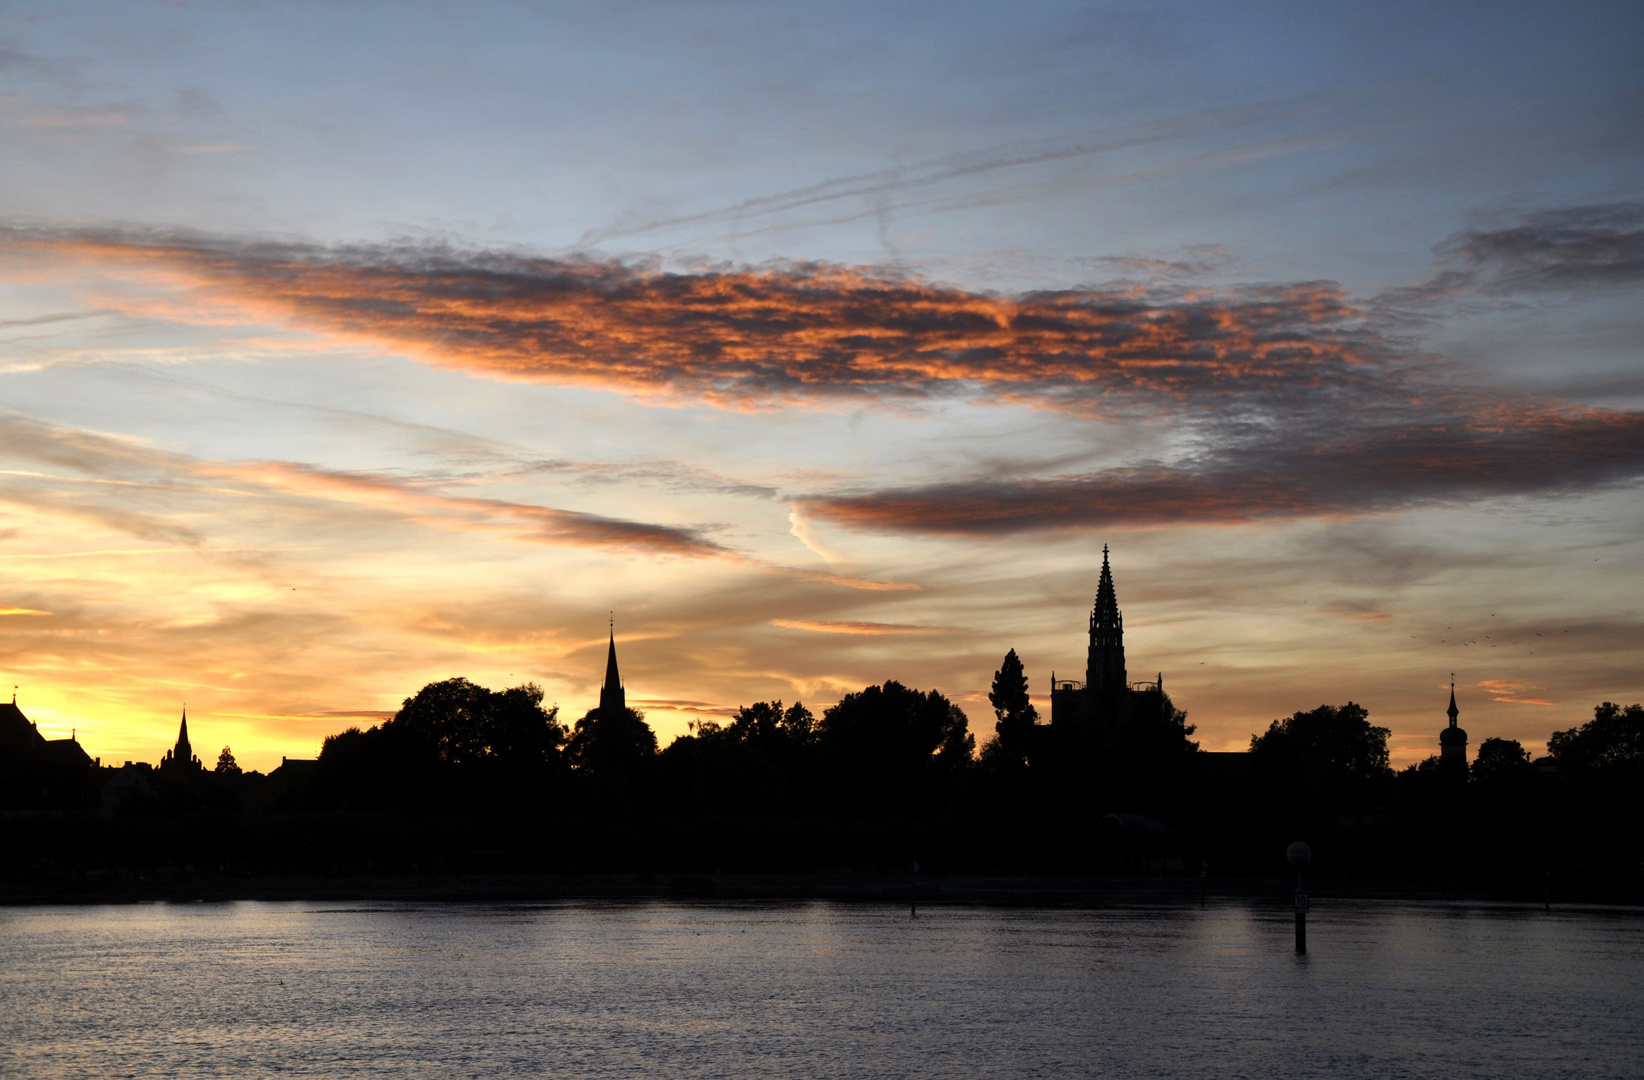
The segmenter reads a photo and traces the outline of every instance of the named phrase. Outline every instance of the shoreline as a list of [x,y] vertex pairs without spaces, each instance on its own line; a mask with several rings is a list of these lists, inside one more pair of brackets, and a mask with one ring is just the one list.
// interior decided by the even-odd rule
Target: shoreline
[[[1037,908],[1094,908],[1137,905],[1192,906],[1201,903],[1201,884],[1197,878],[934,875],[911,880],[905,875],[832,873],[792,874],[591,873],[543,875],[473,875],[432,877],[235,877],[199,875],[138,878],[69,877],[0,881],[0,907],[115,904],[268,901],[439,903],[519,903],[587,900],[820,901],[928,907],[977,906]],[[1542,899],[1420,883],[1323,879],[1305,882],[1313,901],[1375,901],[1543,908]],[[1292,887],[1287,879],[1212,879],[1204,884],[1203,902],[1243,901],[1290,907]],[[1644,912],[1644,904],[1621,897],[1582,896],[1553,901],[1558,910],[1593,908]]]

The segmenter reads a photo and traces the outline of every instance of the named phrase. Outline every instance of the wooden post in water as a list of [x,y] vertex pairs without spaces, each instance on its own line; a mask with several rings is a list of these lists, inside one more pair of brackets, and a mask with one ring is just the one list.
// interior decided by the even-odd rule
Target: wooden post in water
[[916,895],[916,877],[919,867],[917,861],[911,862],[910,877],[910,918],[917,918]]
[[1298,956],[1307,954],[1306,933],[1306,918],[1309,905],[1309,898],[1302,888],[1302,868],[1311,860],[1311,849],[1304,843],[1299,841],[1290,845],[1287,851],[1287,860],[1297,868],[1297,881],[1294,896],[1295,928],[1295,951]]

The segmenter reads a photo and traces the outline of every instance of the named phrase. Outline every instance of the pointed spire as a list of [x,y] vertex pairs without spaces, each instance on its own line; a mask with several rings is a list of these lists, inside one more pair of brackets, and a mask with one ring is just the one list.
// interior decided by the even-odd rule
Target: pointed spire
[[604,684],[601,690],[599,707],[602,714],[608,715],[625,710],[625,694],[620,678],[614,642],[614,613],[610,622],[610,633],[607,668]]
[[614,644],[614,619],[610,632],[607,668],[604,685],[605,690],[620,689],[621,685],[617,657]]
[[186,702],[183,707],[182,716],[178,740],[173,755],[174,759],[184,763],[189,762],[192,758],[192,749],[188,735],[186,712]]
[[1459,713],[1455,698],[1454,676],[1452,672],[1450,699],[1447,714],[1449,718],[1449,725],[1453,728],[1457,726],[1457,720]]
[[1100,573],[1098,590],[1093,613],[1093,625],[1104,627],[1112,627],[1118,624],[1119,613],[1116,601],[1116,593],[1109,562],[1108,547],[1104,544],[1103,555],[1103,565]]

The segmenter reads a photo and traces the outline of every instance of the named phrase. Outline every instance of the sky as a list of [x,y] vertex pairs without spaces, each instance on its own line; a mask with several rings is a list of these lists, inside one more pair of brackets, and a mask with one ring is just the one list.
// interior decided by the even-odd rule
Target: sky
[[1435,754],[1453,673],[1462,727],[1541,750],[1548,735],[1644,689],[1644,8],[1637,4],[394,4],[0,3],[0,657],[28,717],[105,761],[158,760],[186,704],[196,752],[267,770],[345,728],[379,723],[425,683],[459,675],[494,688],[534,681],[569,722],[596,704],[612,619],[628,694],[664,742],[757,700],[803,701],[818,712],[847,692],[892,678],[958,701],[980,740],[993,732],[986,690],[1007,649],[1020,653],[1042,712],[1051,676],[1079,678],[1103,546],[1110,548],[1132,680],[1161,677],[1206,750],[1240,750],[1276,716],[1353,699],[1390,731],[1395,766]]

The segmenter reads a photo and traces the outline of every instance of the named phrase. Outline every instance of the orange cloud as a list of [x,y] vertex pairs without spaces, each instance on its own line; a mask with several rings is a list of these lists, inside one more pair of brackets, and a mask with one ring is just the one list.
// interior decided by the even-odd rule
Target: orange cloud
[[1521,696],[1520,690],[1527,685],[1522,681],[1514,680],[1483,680],[1475,684],[1491,695],[1491,699],[1497,702],[1544,706],[1551,706],[1557,703],[1546,699]]
[[[1364,515],[1414,506],[1630,483],[1644,475],[1644,412],[1585,408],[1531,395],[1463,385],[1385,337],[1329,282],[1207,291],[1067,290],[1006,297],[817,263],[679,274],[610,260],[554,259],[435,246],[323,246],[136,231],[10,229],[0,235],[12,249],[72,258],[136,282],[107,305],[189,322],[275,321],[483,376],[606,388],[637,395],[683,397],[734,408],[851,398],[904,398],[950,394],[1096,416],[1130,416],[1169,424],[1178,435],[1177,456],[1074,475],[1002,480],[985,477],[875,491],[818,492],[790,500],[798,509],[849,527],[959,535],[1050,529]],[[557,511],[423,493],[415,502],[428,515],[570,542],[700,555],[721,549],[691,530],[631,525]]]
[[953,629],[948,627],[857,621],[798,620],[784,619],[772,619],[769,624],[777,627],[823,633],[868,636],[877,636],[941,632]]
[[1354,338],[1354,312],[1333,285],[1316,283],[1246,289],[1230,295],[1180,295],[1162,304],[1130,289],[1050,292],[1007,298],[823,264],[679,274],[590,259],[543,259],[432,247],[327,248],[172,234],[88,230],[56,233],[14,229],[0,234],[13,247],[80,259],[163,287],[157,294],[124,295],[113,305],[150,317],[209,323],[272,319],[412,354],[438,365],[501,377],[609,387],[642,394],[677,394],[737,406],[860,392],[924,394],[951,387],[980,387],[1009,396],[1078,399],[1088,408],[1110,393],[1180,397],[1342,372],[1369,359]]
[[0,616],[50,616],[52,612],[18,607],[0,607]]

